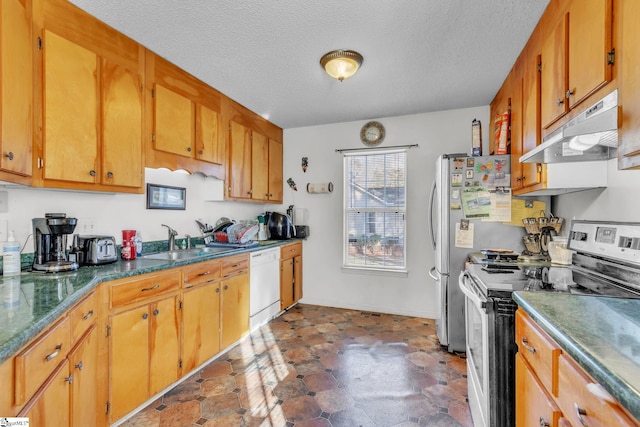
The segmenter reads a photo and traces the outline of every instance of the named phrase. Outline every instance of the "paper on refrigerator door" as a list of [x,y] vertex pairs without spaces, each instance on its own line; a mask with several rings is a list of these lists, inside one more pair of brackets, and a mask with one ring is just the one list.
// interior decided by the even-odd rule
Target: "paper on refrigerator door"
[[512,208],[511,190],[506,187],[490,191],[490,209],[488,218],[483,218],[482,221],[507,222],[511,222]]
[[464,248],[473,248],[474,232],[474,224],[469,222],[468,220],[463,220],[455,224],[455,247]]

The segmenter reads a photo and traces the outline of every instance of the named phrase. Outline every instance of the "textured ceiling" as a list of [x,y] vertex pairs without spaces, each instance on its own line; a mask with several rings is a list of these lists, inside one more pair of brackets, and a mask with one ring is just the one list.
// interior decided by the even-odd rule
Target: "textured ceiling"
[[[486,105],[490,103],[532,31],[549,0],[244,0],[70,0],[75,4],[282,128],[290,128]],[[319,59],[325,53],[335,49],[354,49],[364,56],[363,65],[355,76],[341,83],[327,76],[319,65]]]

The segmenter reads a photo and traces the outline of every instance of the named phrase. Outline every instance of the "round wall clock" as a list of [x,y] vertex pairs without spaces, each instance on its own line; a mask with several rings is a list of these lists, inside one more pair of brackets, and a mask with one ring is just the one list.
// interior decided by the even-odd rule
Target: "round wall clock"
[[361,128],[360,135],[361,142],[365,145],[370,147],[379,145],[383,141],[385,137],[385,129],[383,125],[379,122],[375,121],[368,122]]

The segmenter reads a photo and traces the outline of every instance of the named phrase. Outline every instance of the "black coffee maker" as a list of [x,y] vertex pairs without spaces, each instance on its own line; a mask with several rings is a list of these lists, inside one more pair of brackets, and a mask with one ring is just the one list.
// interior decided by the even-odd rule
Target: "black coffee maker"
[[67,250],[67,235],[72,234],[76,226],[77,222],[77,218],[67,218],[65,213],[46,213],[44,218],[32,218],[33,229],[34,253],[33,270],[44,272],[59,272],[76,270],[79,263],[68,260]]

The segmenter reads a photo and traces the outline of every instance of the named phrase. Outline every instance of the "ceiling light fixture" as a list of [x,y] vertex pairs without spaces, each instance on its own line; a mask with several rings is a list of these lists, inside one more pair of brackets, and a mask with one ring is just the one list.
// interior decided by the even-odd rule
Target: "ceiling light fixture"
[[320,63],[327,73],[330,76],[337,79],[342,82],[345,79],[353,76],[362,64],[363,60],[362,55],[357,52],[349,50],[335,50],[324,54],[320,60]]

